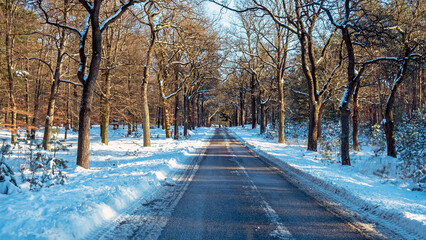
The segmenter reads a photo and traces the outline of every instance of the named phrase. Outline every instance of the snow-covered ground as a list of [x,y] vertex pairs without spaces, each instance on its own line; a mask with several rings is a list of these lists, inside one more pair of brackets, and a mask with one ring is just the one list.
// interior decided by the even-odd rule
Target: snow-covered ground
[[412,191],[412,185],[402,180],[376,175],[384,169],[394,169],[396,159],[384,157],[374,157],[374,153],[367,148],[363,151],[351,154],[352,166],[343,166],[337,163],[332,163],[318,153],[305,150],[307,145],[299,144],[297,139],[293,139],[286,144],[278,144],[276,140],[268,139],[259,134],[259,129],[254,129],[238,127],[228,128],[238,138],[245,143],[255,152],[267,158],[287,164],[280,167],[285,168],[289,165],[293,169],[283,169],[292,173],[296,181],[318,191],[329,195],[334,200],[342,202],[358,214],[365,215],[373,222],[377,222],[410,239],[426,239],[426,192]]
[[[68,177],[67,183],[63,185],[56,185],[41,188],[40,191],[29,191],[29,182],[22,182],[21,177],[15,173],[16,179],[21,188],[21,192],[15,191],[8,195],[0,194],[0,239],[78,239],[86,237],[89,233],[120,215],[142,199],[149,200],[162,186],[173,183],[173,176],[181,169],[186,169],[192,157],[197,155],[200,149],[207,144],[214,132],[214,128],[199,128],[190,135],[189,139],[174,140],[165,138],[164,131],[160,129],[151,129],[152,147],[146,149],[142,146],[143,140],[141,136],[125,137],[126,129],[109,130],[109,146],[100,143],[99,126],[94,126],[91,131],[90,162],[90,171],[76,166],[77,133],[70,133],[65,144],[71,144],[68,151],[60,151],[56,153],[56,157],[68,161],[68,168],[64,171]],[[15,147],[14,152],[6,161],[17,173],[18,167],[17,153],[20,152],[20,164],[24,162],[24,147],[19,150]],[[10,133],[5,130],[0,130],[0,139],[9,139]],[[64,139],[62,129],[57,139]],[[25,175],[30,178],[30,172],[26,169]],[[39,132],[38,139],[43,138]]]

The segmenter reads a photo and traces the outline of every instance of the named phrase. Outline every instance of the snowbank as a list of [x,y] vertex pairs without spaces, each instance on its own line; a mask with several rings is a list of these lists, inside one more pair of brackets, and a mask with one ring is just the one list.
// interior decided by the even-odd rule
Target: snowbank
[[378,224],[377,228],[384,227],[387,231],[391,230],[395,236],[402,236],[408,239],[426,239],[426,192],[413,191],[402,181],[397,180],[391,181],[385,179],[381,176],[376,176],[372,169],[388,169],[395,164],[389,162],[396,160],[383,157],[371,161],[371,153],[366,151],[352,154],[353,166],[343,166],[339,164],[331,164],[322,157],[319,153],[307,151],[305,145],[296,145],[278,144],[276,140],[266,139],[258,133],[258,129],[236,127],[229,129],[237,138],[258,154],[280,166],[282,170],[294,180],[296,184],[304,186],[309,193],[322,195],[333,201],[342,203],[343,207],[350,208],[352,214],[357,214],[360,218],[368,221],[373,225]]
[[[213,134],[214,129],[200,128],[196,131],[191,132],[192,136],[188,139],[176,141],[171,139],[165,139],[164,131],[160,129],[151,129],[152,147],[148,148],[143,147],[143,139],[139,136],[125,137],[125,129],[109,130],[110,139],[108,147],[100,143],[99,126],[94,126],[91,131],[90,162],[90,169],[88,170],[76,166],[77,133],[70,133],[66,144],[72,144],[68,152],[61,151],[57,153],[57,157],[68,161],[68,167],[65,171],[68,177],[68,183],[64,185],[56,185],[49,187],[43,187],[39,192],[29,191],[29,184],[20,182],[20,177],[16,175],[22,191],[8,195],[0,194],[0,239],[78,239],[86,237],[89,233],[111,221],[134,205],[151,198],[161,186],[173,184],[173,176],[178,170],[186,168],[192,157],[198,155],[198,151],[207,144],[209,139]],[[8,161],[17,173],[17,159],[16,161],[17,149]],[[2,130],[0,134],[0,138],[9,139],[9,132]],[[60,133],[57,138],[62,139],[64,135]]]

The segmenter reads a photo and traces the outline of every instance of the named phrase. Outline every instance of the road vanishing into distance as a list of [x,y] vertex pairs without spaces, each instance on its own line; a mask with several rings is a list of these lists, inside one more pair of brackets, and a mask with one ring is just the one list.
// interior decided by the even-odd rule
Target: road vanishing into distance
[[348,224],[321,206],[313,199],[287,181],[280,172],[265,163],[234,138],[224,128],[218,128],[208,147],[204,158],[201,162],[198,170],[169,218],[167,223],[158,239],[292,239],[366,239]]
[[194,158],[194,162],[182,175],[187,177],[181,178],[172,186],[164,186],[163,191],[151,200],[142,204],[124,217],[116,221],[115,226],[105,227],[106,230],[91,236],[87,239],[139,239],[184,240],[263,239],[366,239],[367,234],[363,234],[355,228],[353,224],[348,223],[321,205],[314,199],[285,179],[282,172],[264,161],[231,135],[223,128],[217,128],[204,154]]

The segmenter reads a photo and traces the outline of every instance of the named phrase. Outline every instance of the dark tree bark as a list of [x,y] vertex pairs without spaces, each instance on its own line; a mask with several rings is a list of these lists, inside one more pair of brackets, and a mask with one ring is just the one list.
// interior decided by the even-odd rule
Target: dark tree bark
[[204,128],[205,127],[207,126],[206,121],[206,115],[204,105],[204,97],[201,101],[201,124]]
[[241,87],[240,90],[240,121],[239,125],[241,125],[244,129],[245,121],[245,110],[244,112],[245,107],[244,104],[245,106],[244,100],[245,96],[243,87]]
[[157,128],[160,128],[162,124],[162,107],[158,107],[157,116]]
[[264,134],[266,131],[266,127],[265,110],[265,105],[268,103],[269,99],[270,98],[266,99],[268,100],[262,101],[262,97],[263,91],[260,91],[259,96],[260,114],[260,134]]
[[251,106],[251,119],[252,129],[253,129],[257,128],[256,105],[256,98],[255,94],[256,88],[256,77],[257,77],[255,73],[252,73],[251,75],[250,88]]
[[196,125],[195,116],[195,106],[194,108],[195,104],[194,106],[195,102],[195,100],[193,97],[191,100],[191,109],[190,107],[191,111],[190,109],[191,115],[191,130],[195,130]]
[[165,130],[166,138],[171,138],[170,118],[168,107],[167,99],[163,99],[162,101],[163,117],[163,129]]
[[189,119],[188,110],[188,99],[186,86],[183,91],[184,91],[183,98],[183,117],[184,133],[183,132],[184,137],[187,137],[188,135],[188,117]]
[[[355,72],[355,55],[348,27],[346,24],[341,26],[342,37],[346,47],[347,55],[347,60],[348,64],[347,69],[347,81],[346,90],[341,100],[341,103],[339,107],[341,115],[341,147],[340,151],[341,155],[342,165],[351,165],[350,158],[349,146],[350,124],[350,115],[351,113],[349,107],[350,98],[352,95],[359,80],[359,77],[356,77]],[[349,4],[350,0],[345,0],[345,6],[346,8],[345,13],[349,16],[350,9]]]
[[68,132],[70,128],[70,119],[71,115],[70,110],[70,99],[71,91],[71,87],[68,83],[67,90],[66,108],[66,119],[65,130],[64,139],[66,140],[68,137]]
[[[28,77],[26,75],[25,80],[25,92],[26,110],[26,114],[25,118],[26,122],[26,136],[29,137],[30,137],[31,122],[30,119],[30,94],[29,89],[30,89],[29,85],[30,85]],[[28,70],[28,62],[27,64],[27,72]]]
[[175,110],[174,115],[175,115],[174,119],[175,117],[174,126],[174,139],[177,140],[179,139],[179,127],[178,129],[179,123],[178,119],[179,107],[179,95],[176,95],[175,102]]
[[101,8],[102,0],[94,0],[92,4],[84,0],[79,0],[83,5],[88,13],[88,17],[86,20],[85,27],[88,27],[89,21],[86,21],[90,19],[90,26],[92,38],[91,46],[92,54],[91,60],[87,75],[85,77],[86,59],[86,55],[84,51],[85,42],[87,38],[87,28],[82,32],[80,32],[80,65],[78,73],[78,77],[83,86],[82,98],[80,107],[78,137],[77,165],[87,169],[89,168],[90,133],[90,120],[92,109],[92,104],[96,80],[99,72],[102,52],[102,32],[124,12],[132,5],[136,2],[131,0],[123,5],[112,17],[108,18],[101,24],[99,18]]
[[111,70],[107,69],[104,75],[105,75],[104,90],[102,95],[101,96],[102,102],[101,100],[102,105],[101,116],[101,128],[100,126],[101,134],[101,142],[106,145],[108,145],[108,132],[110,116],[110,105],[109,100],[111,93],[111,88],[110,71]]
[[131,120],[128,120],[127,127],[127,136],[131,136],[132,132],[132,125],[130,121]]
[[264,134],[266,132],[265,121],[265,106],[266,105],[262,104],[260,106],[260,134]]
[[358,98],[360,87],[360,82],[358,82],[355,88],[355,90],[353,96],[353,110],[352,123],[353,129],[352,133],[353,147],[354,151],[359,151],[359,141],[358,137],[359,133],[359,111]]
[[[319,110],[322,103],[321,95],[319,94],[319,90],[318,77],[316,71],[317,65],[315,57],[315,53],[313,37],[313,30],[315,23],[316,19],[319,15],[313,15],[311,24],[308,26],[308,30],[306,31],[303,23],[299,16],[298,24],[299,26],[300,32],[298,36],[300,44],[301,56],[302,69],[304,74],[307,81],[308,91],[309,110],[308,139],[308,144],[307,149],[311,151],[317,151],[318,143]],[[296,12],[299,14],[299,11]],[[309,63],[310,69],[308,66]]]
[[322,135],[322,121],[323,111],[326,105],[325,101],[323,104],[321,104],[318,115],[318,119],[317,134],[318,139],[321,143]]
[[[73,132],[78,132],[78,121],[77,114],[73,114],[71,120],[71,124]],[[76,99],[78,98],[77,87],[78,86],[74,85],[73,94],[73,95]],[[76,104],[72,107],[74,107],[74,112],[78,112],[79,109],[78,104]]]
[[200,93],[198,94],[197,95],[197,127],[200,127],[201,125],[201,118],[200,103],[200,97],[201,93]]
[[387,155],[395,158],[397,157],[396,144],[394,126],[394,122],[393,111],[396,95],[399,87],[404,80],[406,75],[406,73],[408,66],[410,52],[408,47],[406,47],[405,56],[406,57],[402,60],[402,64],[399,69],[398,73],[395,78],[393,86],[390,94],[386,103],[384,118],[383,123],[386,138],[387,148]]
[[87,169],[89,168],[90,135],[90,121],[92,110],[92,104],[95,87],[95,84],[99,71],[101,59],[102,45],[102,36],[99,21],[99,16],[101,5],[101,0],[95,1],[90,15],[92,35],[92,42],[91,47],[92,51],[92,56],[88,74],[87,77],[80,76],[83,86],[82,98],[81,102],[79,118],[78,142],[77,161],[77,165]]
[[285,143],[285,131],[284,127],[285,119],[285,109],[284,90],[284,80],[280,73],[278,76],[278,90],[279,94],[278,105],[278,143]]

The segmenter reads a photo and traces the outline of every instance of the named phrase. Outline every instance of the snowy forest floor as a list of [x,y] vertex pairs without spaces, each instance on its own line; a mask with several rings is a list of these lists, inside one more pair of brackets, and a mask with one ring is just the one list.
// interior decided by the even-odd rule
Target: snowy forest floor
[[[86,237],[92,232],[104,226],[132,208],[135,204],[152,199],[161,193],[162,186],[173,185],[173,178],[178,171],[187,168],[191,161],[208,142],[214,133],[214,128],[197,128],[188,139],[173,140],[165,138],[164,131],[160,129],[152,129],[152,148],[142,147],[143,140],[139,133],[127,138],[125,129],[109,130],[110,140],[108,147],[100,143],[99,126],[94,126],[91,131],[91,146],[90,171],[79,167],[75,163],[77,144],[77,133],[70,133],[66,142],[69,146],[67,151],[57,151],[56,158],[67,160],[67,168],[64,172],[68,178],[66,184],[40,188],[38,191],[30,191],[30,183],[24,180],[30,178],[32,174],[27,167],[22,176],[18,173],[18,164],[23,165],[24,155],[29,153],[28,146],[22,144],[20,149],[15,147],[5,161],[15,172],[15,177],[21,189],[17,189],[8,195],[0,194],[0,239],[80,239]],[[356,214],[372,224],[378,223],[392,229],[399,235],[405,236],[409,239],[426,239],[426,192],[412,191],[412,185],[400,179],[395,179],[376,175],[383,169],[388,168],[393,160],[383,157],[375,157],[367,150],[352,154],[352,166],[343,166],[326,158],[319,153],[306,151],[306,147],[300,139],[291,139],[285,144],[279,144],[274,140],[258,134],[258,129],[236,127],[228,129],[255,152],[279,166],[299,185],[312,195],[316,194],[329,196],[331,202],[342,202],[342,206],[349,208],[347,215]],[[0,130],[0,139],[9,139],[10,133],[5,130]],[[63,129],[59,129],[58,139],[64,139]],[[39,140],[43,137],[40,131],[37,136]]]

